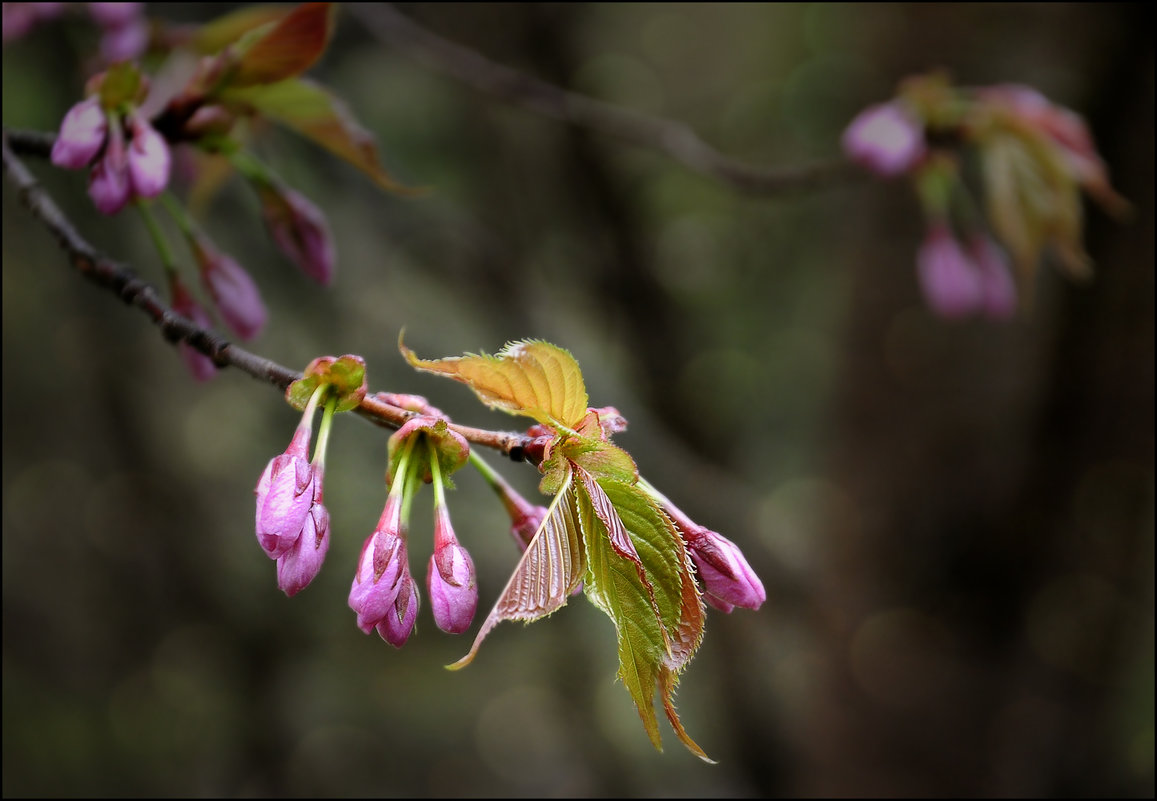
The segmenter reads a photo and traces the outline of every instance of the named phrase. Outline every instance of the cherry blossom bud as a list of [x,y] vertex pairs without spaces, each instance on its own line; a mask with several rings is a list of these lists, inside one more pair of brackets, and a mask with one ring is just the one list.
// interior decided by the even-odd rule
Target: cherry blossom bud
[[135,115],[129,120],[133,136],[128,149],[128,165],[133,189],[137,195],[150,198],[159,195],[168,184],[172,160],[168,144],[162,136],[144,119],[139,115]]
[[436,417],[444,417],[443,411],[432,406],[424,396],[414,394],[378,392],[375,397],[385,403],[424,415]]
[[308,460],[308,448],[311,431],[307,425],[299,425],[286,451],[270,460],[256,487],[256,534],[259,544],[271,558],[278,558],[290,550],[298,540],[304,528],[320,482],[319,472]]
[[982,280],[979,270],[964,251],[945,223],[933,223],[917,255],[918,276],[925,299],[934,312],[946,318],[959,318],[977,311],[984,303]]
[[51,152],[51,160],[54,165],[64,168],[79,169],[87,166],[98,153],[104,144],[108,131],[108,119],[100,103],[99,97],[94,96],[74,105],[63,118],[59,132]]
[[143,3],[130,2],[126,3],[89,3],[90,16],[103,30],[100,45],[101,54],[107,62],[125,61],[135,59],[144,54],[148,47],[150,35],[149,25],[143,14]]
[[336,259],[334,244],[327,221],[321,211],[303,195],[291,189],[266,186],[261,192],[265,221],[275,244],[309,277],[324,285],[332,281]]
[[129,200],[132,194],[132,185],[129,172],[128,158],[120,124],[113,121],[109,126],[109,133],[104,155],[94,166],[90,175],[88,192],[98,211],[107,215],[113,215],[120,211]]
[[525,551],[528,547],[541,526],[549,511],[545,506],[528,504],[525,512],[512,517],[512,525],[511,532],[521,551]]
[[894,176],[908,171],[922,159],[926,151],[922,125],[905,106],[896,101],[870,106],[854,118],[842,135],[842,146],[847,156],[853,161],[883,177]]
[[117,27],[140,17],[143,10],[143,3],[137,2],[93,2],[88,4],[89,14],[96,23],[103,27]]
[[399,590],[393,605],[382,620],[376,627],[378,634],[387,642],[397,648],[401,648],[413,632],[419,607],[419,592],[415,581],[407,569],[399,586]]
[[10,3],[4,2],[2,9],[2,39],[4,44],[21,38],[33,29],[37,21],[37,16],[30,3]]
[[691,527],[679,525],[679,529],[683,535],[702,582],[706,600],[721,611],[730,612],[736,606],[757,610],[767,598],[762,583],[736,544],[719,534],[700,526]]
[[478,595],[474,564],[469,554],[457,541],[451,526],[448,508],[440,506],[435,510],[434,549],[428,564],[427,584],[433,616],[438,627],[447,633],[460,633],[469,628],[477,607]]
[[3,44],[20,38],[27,34],[37,23],[51,19],[59,15],[64,9],[66,3],[52,2],[16,2],[12,3],[3,3],[2,19],[3,37]]
[[1017,288],[1010,269],[1008,259],[1003,250],[988,235],[978,234],[972,237],[969,244],[969,254],[977,270],[980,280],[983,310],[991,317],[997,319],[1008,319],[1015,313],[1017,306]]
[[322,502],[321,468],[317,468],[314,499],[307,515],[299,537],[290,549],[277,558],[277,579],[279,588],[291,597],[309,585],[319,573],[329,547],[329,512]]
[[143,55],[148,48],[150,37],[150,30],[148,22],[143,18],[137,18],[122,25],[105,29],[100,39],[100,50],[104,59],[109,62],[126,61],[136,59]]
[[196,109],[183,126],[183,136],[193,139],[198,139],[202,137],[227,134],[232,128],[236,121],[236,116],[223,106],[215,105],[203,105]]
[[367,635],[383,621],[394,606],[401,588],[403,578],[409,575],[407,549],[404,534],[401,530],[401,495],[390,494],[377,529],[365,542],[351,587],[348,604],[357,614],[357,625]]
[[[170,280],[172,295],[171,307],[174,312],[187,318],[202,328],[210,328],[212,324],[203,308],[197,302],[184,284],[174,273]],[[177,345],[180,356],[195,379],[202,381],[211,379],[217,373],[217,367],[210,358],[182,341]]]
[[199,267],[203,284],[216,305],[226,325],[242,339],[252,339],[260,333],[267,319],[267,313],[257,286],[247,271],[228,255],[218,252],[205,237],[195,237],[192,241],[193,251]]

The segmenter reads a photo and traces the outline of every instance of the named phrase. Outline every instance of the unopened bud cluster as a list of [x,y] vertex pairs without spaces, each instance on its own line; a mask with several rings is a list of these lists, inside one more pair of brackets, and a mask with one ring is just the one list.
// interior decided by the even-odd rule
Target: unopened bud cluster
[[[429,408],[403,425],[390,439],[389,492],[378,526],[366,541],[350,591],[349,605],[357,614],[358,626],[368,634],[372,629],[393,646],[400,647],[412,633],[420,604],[418,585],[411,572],[408,557],[409,510],[423,483],[431,483],[434,495],[434,521],[433,546],[425,581],[436,626],[449,633],[461,633],[470,626],[477,606],[478,594],[474,564],[468,552],[460,545],[453,530],[445,497],[445,487],[452,486],[448,475],[465,464],[469,456],[469,445],[461,435],[448,428],[444,418],[430,414]],[[425,405],[421,398],[394,396],[395,400],[412,407]]]
[[[205,329],[213,327],[209,310],[215,309],[220,322],[241,340],[256,338],[264,326],[268,315],[255,281],[236,259],[220,250],[190,218],[171,191],[175,158],[180,157],[180,177],[194,181],[199,164],[197,151],[225,157],[255,190],[271,241],[308,277],[324,285],[332,281],[337,263],[334,242],[325,216],[314,203],[288,186],[244,148],[233,132],[238,121],[258,113],[253,106],[231,102],[223,93],[235,71],[240,42],[202,57],[183,86],[165,85],[163,102],[150,97],[150,79],[135,62],[149,46],[150,28],[139,3],[82,3],[104,32],[101,46],[107,68],[87,81],[84,98],[65,113],[51,151],[51,162],[62,169],[89,170],[88,193],[98,212],[112,216],[133,205],[145,216],[165,267],[173,310]],[[148,201],[160,198],[182,231],[196,267],[204,295],[199,301],[188,278],[182,278],[160,228],[151,220]],[[22,36],[33,24],[54,17],[66,4],[5,4],[5,41]],[[181,343],[181,355],[193,376],[203,381],[216,373],[213,362]],[[296,17],[321,25],[319,12],[306,8]]]
[[[453,486],[449,476],[470,461],[497,494],[511,519],[511,534],[520,551],[526,551],[546,522],[548,508],[529,502],[473,453],[464,437],[450,427],[444,415],[420,396],[378,392],[374,399],[414,414],[389,438],[386,501],[376,526],[363,544],[347,597],[358,627],[367,634],[374,633],[398,648],[413,634],[421,605],[421,593],[410,563],[410,512],[422,486],[430,483],[434,495],[432,544],[425,577],[432,618],[439,629],[456,635],[469,629],[478,605],[477,575],[472,557],[455,535],[444,491]],[[323,503],[324,443],[332,413],[355,406],[365,392],[360,358],[317,359],[287,393],[291,403],[305,411],[287,450],[272,459],[257,484],[257,541],[270,558],[277,560],[278,586],[290,596],[302,590],[318,574],[329,546],[330,515]],[[698,524],[642,478],[639,486],[651,496],[681,537],[697,573],[704,600],[725,613],[739,607],[757,610],[766,599],[765,588],[736,543]],[[606,435],[626,429],[626,422],[613,407],[588,410],[597,415]],[[325,408],[321,433],[312,461],[308,455],[312,419],[319,405]],[[547,438],[543,426],[531,426],[524,441],[531,452]]]

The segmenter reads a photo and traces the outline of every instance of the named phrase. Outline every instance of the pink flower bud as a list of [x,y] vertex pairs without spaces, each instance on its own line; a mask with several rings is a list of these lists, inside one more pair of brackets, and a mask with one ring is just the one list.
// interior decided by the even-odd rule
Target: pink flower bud
[[407,568],[394,603],[383,619],[376,627],[378,634],[387,642],[397,648],[401,648],[413,632],[419,607],[419,595],[417,585]]
[[935,223],[930,228],[917,256],[918,275],[925,299],[934,312],[946,318],[959,318],[977,311],[984,303],[981,274],[944,223]]
[[905,106],[896,101],[870,106],[854,118],[842,135],[842,146],[847,156],[853,161],[881,176],[887,177],[907,172],[922,159],[926,151],[922,125]]
[[305,197],[293,190],[266,186],[261,192],[265,221],[275,244],[309,277],[324,285],[332,282],[336,258],[334,245],[327,221],[321,211]]
[[193,139],[214,135],[218,136],[227,134],[232,128],[236,121],[236,116],[221,105],[203,105],[196,109],[183,126],[183,136]]
[[736,544],[719,534],[700,526],[692,527],[679,525],[679,529],[683,535],[702,582],[706,600],[721,611],[730,612],[736,606],[757,610],[767,598],[762,583]]
[[379,392],[374,396],[385,403],[410,411],[418,412],[420,414],[436,417],[444,417],[443,411],[432,406],[424,396],[414,394]]
[[2,39],[4,44],[21,38],[31,31],[38,20],[31,3],[10,3],[4,2],[2,8]]
[[37,23],[51,19],[59,15],[64,9],[65,4],[57,2],[45,2],[41,3],[27,2],[16,2],[12,3],[3,3],[2,19],[3,37],[3,44],[20,38],[27,34]]
[[269,462],[256,487],[256,534],[259,544],[271,558],[279,558],[293,547],[300,537],[314,500],[320,478],[314,466],[309,463],[307,453],[311,431],[305,426],[298,426],[287,450]]
[[219,252],[203,236],[193,239],[193,251],[199,266],[203,284],[216,305],[226,325],[241,338],[247,340],[257,336],[266,322],[267,314],[258,288],[248,272],[229,256]]
[[969,253],[976,268],[980,281],[983,310],[991,317],[997,319],[1008,319],[1015,313],[1017,306],[1017,288],[1011,272],[1007,257],[1002,249],[988,236],[980,234],[972,236],[969,245]]
[[[170,281],[172,296],[171,309],[176,313],[187,318],[202,328],[211,328],[211,322],[204,310],[196,301],[182,281],[174,274]],[[210,358],[182,341],[177,345],[180,356],[195,379],[202,381],[210,380],[217,373],[217,367]]]
[[392,495],[388,499],[377,529],[366,541],[363,547],[348,599],[349,606],[357,613],[357,625],[367,635],[385,619],[388,612],[393,609],[401,587],[403,577],[408,575],[408,557],[406,543],[400,524],[401,497]]
[[448,511],[445,506],[439,506],[435,513],[435,546],[428,565],[427,583],[431,606],[436,624],[442,630],[449,633],[461,633],[469,628],[476,610],[478,597],[475,569],[469,553],[457,542],[451,525]]
[[128,165],[133,189],[137,195],[150,198],[159,195],[168,184],[172,161],[168,143],[145,119],[135,113],[129,122],[133,135],[128,150]]
[[143,3],[137,2],[94,2],[88,4],[89,14],[96,23],[102,27],[118,27],[141,17],[143,10]]
[[511,533],[519,547],[520,551],[526,551],[549,511],[545,506],[526,504],[525,510],[512,514],[512,524]]
[[51,156],[52,163],[60,168],[79,169],[87,166],[98,153],[104,144],[108,131],[108,119],[100,103],[99,97],[94,96],[74,105],[63,118],[58,136],[53,145]]
[[292,547],[277,559],[277,579],[279,588],[291,597],[309,585],[319,573],[329,547],[329,514],[321,499],[321,482],[319,469],[313,503],[305,519],[300,535]]
[[122,130],[119,123],[113,122],[108,129],[108,139],[103,157],[95,164],[90,175],[88,192],[98,211],[107,215],[113,215],[120,211],[129,200],[132,194],[132,187],[126,150]]
[[105,28],[100,41],[100,50],[104,59],[110,63],[136,59],[143,55],[148,48],[150,37],[149,23],[141,16],[117,26]]

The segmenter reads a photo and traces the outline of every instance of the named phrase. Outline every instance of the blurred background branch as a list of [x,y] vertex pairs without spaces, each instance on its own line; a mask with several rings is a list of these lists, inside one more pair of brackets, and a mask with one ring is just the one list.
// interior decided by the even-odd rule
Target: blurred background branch
[[668,155],[688,169],[721,181],[739,191],[757,194],[773,195],[814,189],[861,177],[861,171],[841,157],[798,166],[768,168],[756,166],[724,155],[704,141],[685,123],[641,113],[564,89],[491,60],[474,51],[435,34],[388,4],[353,4],[347,10],[385,44],[400,50],[432,70],[452,77],[498,99],[542,115]]
[[[49,133],[19,130],[11,131],[3,130],[3,162],[5,173],[19,191],[26,207],[53,235],[79,273],[115,294],[126,303],[144,311],[169,343],[184,342],[210,358],[219,367],[232,366],[283,391],[301,374],[223,339],[170,309],[160,298],[153,286],[142,280],[131,270],[100,253],[83,237],[13,151],[47,157],[55,137]],[[452,427],[473,443],[497,449],[507,456],[525,445],[526,437],[518,434],[485,430],[451,423]],[[364,399],[356,411],[373,422],[396,428],[418,413],[404,410],[371,396]]]

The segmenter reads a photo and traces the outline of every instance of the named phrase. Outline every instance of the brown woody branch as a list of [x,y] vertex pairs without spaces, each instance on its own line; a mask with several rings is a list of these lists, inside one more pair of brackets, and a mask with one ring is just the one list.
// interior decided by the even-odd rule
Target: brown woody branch
[[[162,300],[155,287],[137,276],[129,267],[108,257],[86,241],[16,154],[48,157],[55,137],[44,132],[10,131],[5,128],[3,132],[2,153],[5,174],[18,190],[23,205],[54,236],[74,267],[85,277],[145,313],[170,343],[184,342],[210,358],[218,367],[233,367],[283,391],[302,374],[230,342],[175,313]],[[481,429],[450,423],[450,427],[472,443],[495,449],[517,460],[522,459],[527,438],[521,434]],[[357,410],[357,414],[377,424],[395,429],[417,414],[367,395]]]
[[575,93],[492,61],[477,52],[438,36],[387,4],[347,4],[346,9],[369,29],[377,38],[429,68],[448,75],[504,101],[554,119],[609,135],[645,148],[663,152],[687,168],[749,193],[768,195],[812,189],[861,177],[863,173],[844,157],[792,167],[761,167],[724,155],[703,140],[685,123],[641,113]]

